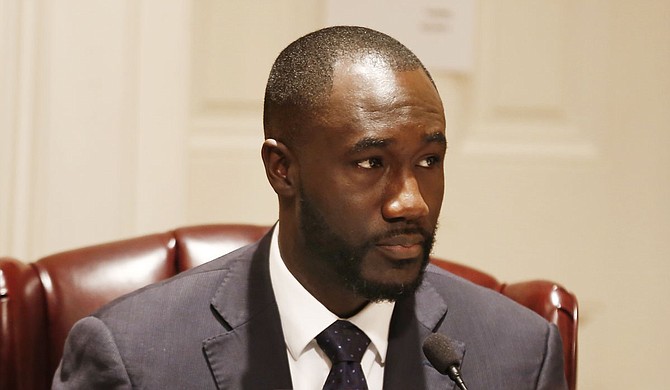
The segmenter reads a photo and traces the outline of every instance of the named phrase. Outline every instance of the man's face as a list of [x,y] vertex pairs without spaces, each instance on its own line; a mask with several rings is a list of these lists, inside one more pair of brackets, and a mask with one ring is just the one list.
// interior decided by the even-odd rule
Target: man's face
[[414,290],[419,283],[431,250],[444,190],[443,161],[446,148],[445,121],[441,101],[431,82],[422,70],[395,72],[383,65],[362,61],[337,64],[334,70],[333,90],[325,108],[320,111],[297,151],[300,178],[298,211],[301,231],[305,245],[313,258],[306,261],[323,262],[319,266],[335,272],[340,281],[368,300],[395,299]]

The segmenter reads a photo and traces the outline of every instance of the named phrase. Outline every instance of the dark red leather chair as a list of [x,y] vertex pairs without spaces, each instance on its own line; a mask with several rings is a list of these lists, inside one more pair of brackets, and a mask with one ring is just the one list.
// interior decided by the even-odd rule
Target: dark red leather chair
[[[241,225],[208,225],[179,228],[173,231],[88,247],[51,255],[32,263],[23,263],[11,258],[0,258],[0,389],[47,389],[61,357],[65,339],[71,326],[78,320],[113,299],[148,284],[165,279],[259,239],[269,228],[265,226]],[[474,282],[497,291],[530,308],[559,327],[564,347],[566,376],[571,389],[575,388],[576,379],[578,310],[576,297],[558,284],[547,281],[534,281],[506,284],[487,274],[466,266],[434,258],[433,263]]]

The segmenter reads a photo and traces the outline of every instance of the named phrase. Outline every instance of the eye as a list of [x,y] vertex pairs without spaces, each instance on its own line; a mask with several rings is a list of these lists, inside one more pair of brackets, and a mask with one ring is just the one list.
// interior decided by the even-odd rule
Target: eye
[[362,160],[356,162],[356,164],[359,168],[368,169],[377,168],[383,166],[382,162],[380,158],[370,158]]
[[440,157],[436,156],[429,156],[419,161],[418,166],[428,168],[433,166],[437,164],[441,161]]

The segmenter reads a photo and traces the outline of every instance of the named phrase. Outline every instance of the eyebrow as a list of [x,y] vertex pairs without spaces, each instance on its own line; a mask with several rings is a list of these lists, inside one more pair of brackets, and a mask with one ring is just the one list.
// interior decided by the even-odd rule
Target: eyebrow
[[383,148],[394,142],[393,140],[373,137],[365,137],[360,140],[350,149],[350,153],[355,154],[369,149],[376,148]]
[[[372,137],[365,137],[360,140],[350,149],[350,153],[353,154],[359,153],[369,149],[378,148],[384,148],[394,143],[395,141],[391,139]],[[447,142],[445,135],[441,132],[436,132],[426,135],[424,138],[424,143],[428,144],[433,143],[443,144],[446,148]]]
[[442,132],[435,132],[424,137],[424,141],[427,143],[436,143],[444,145],[446,148],[447,142],[446,137],[444,133]]

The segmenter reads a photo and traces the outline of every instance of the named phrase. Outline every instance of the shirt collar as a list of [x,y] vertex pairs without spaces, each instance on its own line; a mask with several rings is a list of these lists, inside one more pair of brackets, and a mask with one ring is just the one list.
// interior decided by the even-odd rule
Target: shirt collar
[[[327,327],[339,318],[331,312],[309,293],[291,273],[284,263],[279,248],[278,239],[279,223],[273,232],[269,255],[271,282],[279,310],[284,337],[289,353],[294,360],[298,360],[300,356],[307,348],[312,340]],[[363,331],[371,339],[371,344],[377,352],[377,359],[383,364],[385,360],[388,344],[388,337],[390,322],[395,302],[371,302],[357,314],[347,319]]]

